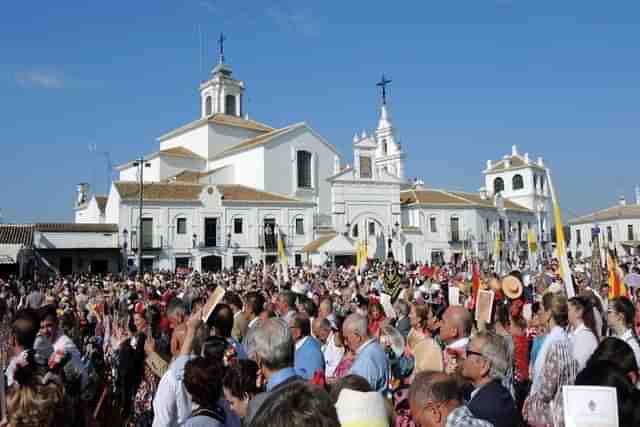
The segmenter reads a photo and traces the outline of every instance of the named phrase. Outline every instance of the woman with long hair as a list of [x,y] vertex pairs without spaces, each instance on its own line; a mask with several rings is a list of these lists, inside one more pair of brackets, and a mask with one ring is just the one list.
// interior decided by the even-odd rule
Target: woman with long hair
[[368,328],[369,336],[374,337],[379,337],[381,332],[382,325],[386,319],[385,313],[381,303],[374,299],[368,304]]
[[548,325],[549,332],[543,343],[533,367],[531,391],[524,404],[523,415],[526,421],[532,426],[562,425],[562,406],[557,403],[561,396],[562,385],[572,385],[578,372],[578,365],[573,356],[570,341],[565,329],[568,325],[568,305],[566,297],[558,294],[547,293],[543,296],[541,320]]
[[414,302],[411,304],[409,317],[411,326],[410,332],[407,337],[407,343],[410,348],[413,349],[417,343],[427,337],[431,337],[430,327],[432,324],[431,320],[434,316],[430,305],[426,304],[418,304]]
[[632,302],[627,297],[618,297],[609,302],[607,317],[609,326],[612,331],[613,336],[626,342],[632,348],[638,365],[640,366],[640,344],[636,335],[634,327],[635,315],[635,308]]
[[596,349],[598,345],[598,337],[596,324],[594,316],[594,309],[589,299],[581,296],[577,296],[570,299],[568,303],[569,337],[571,342],[574,358],[578,361],[579,371],[584,368],[588,360]]

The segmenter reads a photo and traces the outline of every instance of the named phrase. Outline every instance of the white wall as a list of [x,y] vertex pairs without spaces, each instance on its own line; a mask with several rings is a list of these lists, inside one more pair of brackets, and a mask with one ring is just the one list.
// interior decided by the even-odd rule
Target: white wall
[[164,150],[170,148],[182,146],[207,159],[209,155],[209,132],[207,124],[203,124],[203,125],[167,139],[160,142],[160,150]]
[[190,158],[176,157],[164,155],[160,155],[160,162],[159,179],[164,180],[174,176],[184,170],[204,171],[206,167],[206,160],[199,160]]
[[34,246],[38,249],[93,249],[118,248],[118,232],[103,233],[95,232],[42,232],[36,231],[34,234]]
[[256,148],[228,156],[218,160],[209,161],[208,171],[219,167],[233,165],[234,178],[233,183],[248,186],[262,190],[273,191],[277,191],[270,188],[265,189],[265,173],[263,165],[265,164],[264,153],[264,147],[256,147]]
[[75,213],[75,223],[104,223],[104,216],[100,210],[94,196],[89,202],[87,206],[83,209],[77,209]]
[[[319,213],[330,217],[331,209],[331,187],[326,178],[334,175],[336,153],[315,136],[308,128],[302,127],[265,146],[264,162],[265,168],[264,181],[266,190],[286,194],[299,199],[319,203],[317,208]],[[297,189],[297,153],[301,150],[309,151],[312,155],[312,179],[313,189]]]
[[[629,240],[627,225],[632,225],[634,233],[634,240],[640,240],[640,219],[615,219],[617,220],[603,221],[598,223],[600,230],[600,248],[615,248],[619,256],[630,255],[640,255],[640,251],[633,250],[629,253],[627,248],[620,243]],[[579,255],[583,258],[592,256],[591,234],[591,230],[596,227],[594,223],[585,223],[587,224],[570,225],[570,236],[565,236],[565,239],[570,239],[569,247],[574,257]],[[607,227],[611,227],[613,241],[608,241]],[[577,236],[577,230],[581,231],[581,243],[578,245]],[[605,251],[601,254],[605,257]]]

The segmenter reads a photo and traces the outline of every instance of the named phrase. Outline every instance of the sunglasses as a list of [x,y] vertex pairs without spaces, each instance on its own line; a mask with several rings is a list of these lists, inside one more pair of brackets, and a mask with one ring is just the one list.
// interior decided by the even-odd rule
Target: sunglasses
[[486,357],[481,353],[467,349],[466,348],[466,352],[467,358],[470,355],[475,355],[479,357],[484,357],[482,358]]

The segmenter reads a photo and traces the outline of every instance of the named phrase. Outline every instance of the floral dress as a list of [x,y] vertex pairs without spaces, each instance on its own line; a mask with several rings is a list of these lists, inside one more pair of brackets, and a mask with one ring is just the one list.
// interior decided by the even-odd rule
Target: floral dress
[[526,421],[532,426],[551,426],[560,427],[564,425],[563,414],[563,409],[561,401],[563,385],[573,385],[578,372],[578,363],[573,357],[569,340],[566,334],[561,339],[555,339],[551,336],[546,339],[553,339],[545,355],[540,353],[539,357],[544,357],[541,373],[534,378],[530,393],[524,403],[523,414]]

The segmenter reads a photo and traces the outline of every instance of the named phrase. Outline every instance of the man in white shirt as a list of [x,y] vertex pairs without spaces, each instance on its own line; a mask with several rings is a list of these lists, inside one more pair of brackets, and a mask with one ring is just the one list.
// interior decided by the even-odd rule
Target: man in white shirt
[[325,361],[325,377],[329,378],[333,377],[336,369],[343,357],[345,350],[344,345],[340,341],[339,336],[335,334],[328,319],[316,318],[318,319],[314,319],[312,327],[314,336],[319,340],[322,345],[321,349],[323,353]]
[[472,328],[472,320],[471,315],[468,310],[461,306],[450,306],[444,313],[440,329],[440,337],[446,345],[444,353],[443,351],[445,372],[450,373],[454,373],[464,357],[464,351],[468,343]]

